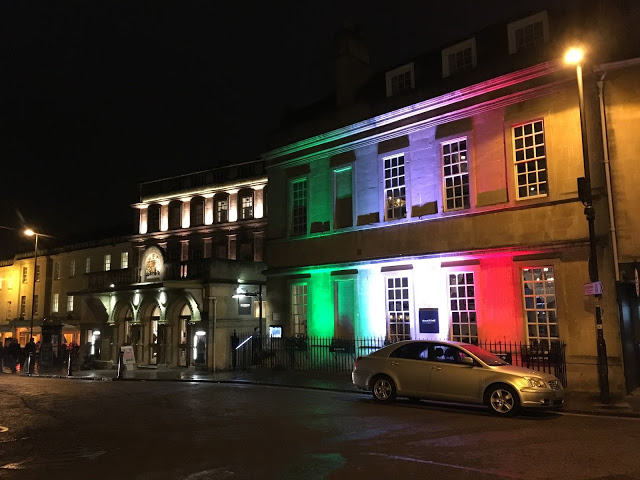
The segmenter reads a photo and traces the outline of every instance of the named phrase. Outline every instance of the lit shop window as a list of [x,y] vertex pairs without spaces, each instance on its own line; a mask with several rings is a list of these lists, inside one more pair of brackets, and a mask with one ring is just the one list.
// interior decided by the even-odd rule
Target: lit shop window
[[523,268],[522,272],[523,286],[523,297],[526,317],[528,341],[533,345],[537,345],[548,350],[552,343],[559,341],[559,332],[557,314],[554,271],[553,267],[533,267],[531,268]]
[[389,339],[394,342],[411,339],[411,327],[409,280],[409,277],[390,277],[386,279],[387,284],[386,288],[388,331]]
[[478,336],[475,295],[474,272],[459,272],[449,274],[449,296],[451,319],[451,340],[458,341],[474,344],[478,344]]

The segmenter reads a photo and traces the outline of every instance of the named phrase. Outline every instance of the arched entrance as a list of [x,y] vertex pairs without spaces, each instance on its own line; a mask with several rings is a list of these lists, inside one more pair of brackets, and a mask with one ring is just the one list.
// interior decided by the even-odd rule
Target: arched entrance
[[178,366],[187,367],[190,365],[190,330],[191,312],[188,305],[185,304],[179,316],[178,323],[178,355],[177,364]]
[[147,357],[149,365],[156,365],[164,363],[164,348],[165,326],[159,324],[160,318],[160,311],[158,306],[155,306],[147,323],[145,330],[146,343],[148,346]]

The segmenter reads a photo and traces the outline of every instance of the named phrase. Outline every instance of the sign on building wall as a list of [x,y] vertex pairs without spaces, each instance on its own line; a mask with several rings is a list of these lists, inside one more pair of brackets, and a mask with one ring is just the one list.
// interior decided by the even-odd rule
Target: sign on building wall
[[439,333],[439,315],[438,308],[419,308],[419,333]]

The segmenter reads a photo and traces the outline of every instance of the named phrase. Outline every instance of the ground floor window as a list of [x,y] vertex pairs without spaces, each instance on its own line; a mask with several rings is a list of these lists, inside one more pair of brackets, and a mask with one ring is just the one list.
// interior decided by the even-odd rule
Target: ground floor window
[[306,283],[304,284],[300,284],[292,285],[291,295],[292,303],[293,330],[295,335],[307,335],[307,315],[308,287]]
[[411,325],[409,285],[409,278],[401,276],[387,278],[386,292],[387,306],[388,336],[391,341],[399,341],[411,339]]
[[534,346],[538,345],[544,348],[549,348],[551,344],[559,341],[559,332],[557,314],[557,308],[555,292],[555,283],[554,268],[550,266],[525,268],[522,269],[523,297],[526,318],[528,341]]
[[449,274],[449,297],[451,317],[451,340],[458,341],[474,344],[478,344],[478,337],[475,293],[474,272],[458,272]]

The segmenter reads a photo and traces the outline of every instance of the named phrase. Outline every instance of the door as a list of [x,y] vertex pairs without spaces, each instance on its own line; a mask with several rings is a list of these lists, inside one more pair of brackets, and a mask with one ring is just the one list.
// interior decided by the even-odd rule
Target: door
[[640,387],[640,299],[637,295],[635,285],[630,284],[618,283],[618,294],[620,314],[622,347],[625,377],[627,390],[629,394]]
[[348,339],[354,338],[355,295],[355,283],[353,279],[341,280],[335,281],[334,288],[334,310],[335,314],[334,337]]
[[431,364],[428,360],[429,344],[426,342],[416,342],[404,345],[393,351],[387,360],[387,369],[396,380],[398,390],[400,394],[405,396],[428,397],[429,395],[430,368]]
[[452,401],[460,400],[471,401],[480,401],[480,387],[483,375],[482,367],[469,365],[462,363],[462,357],[469,357],[466,353],[453,346],[442,344],[434,344],[429,356],[429,361],[431,373],[429,388],[431,394],[436,398]]

